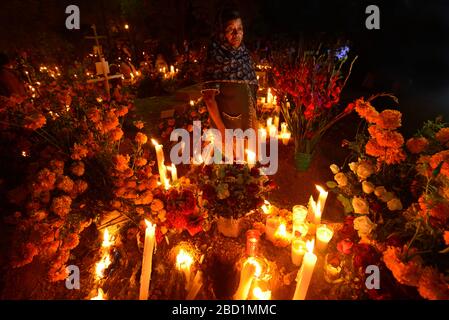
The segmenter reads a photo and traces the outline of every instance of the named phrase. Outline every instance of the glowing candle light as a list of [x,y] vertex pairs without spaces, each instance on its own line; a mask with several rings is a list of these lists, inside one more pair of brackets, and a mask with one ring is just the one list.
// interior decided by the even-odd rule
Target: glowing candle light
[[274,125],[276,128],[277,130],[279,127],[279,116],[275,116],[274,119]]
[[259,128],[258,131],[258,137],[261,143],[265,143],[267,138],[267,133],[265,128]]
[[194,300],[197,295],[203,284],[203,276],[202,271],[199,270],[196,274],[193,280],[193,282],[189,291],[186,297],[186,300]]
[[277,138],[277,127],[275,125],[271,125],[267,128],[269,128],[269,135],[270,137],[274,137]]
[[305,241],[298,239],[294,239],[292,242],[291,251],[291,255],[292,263],[296,266],[300,266],[304,256],[307,250]]
[[273,122],[273,118],[271,117],[270,116],[267,120],[267,128],[270,128],[272,126]]
[[172,163],[171,166],[171,174],[172,182],[174,182],[178,180],[177,171],[176,165]]
[[306,243],[308,252],[305,253],[301,267],[298,272],[296,282],[297,280],[297,284],[293,298],[293,300],[305,300],[306,296],[310,283],[314,270],[317,260],[317,256],[313,252],[314,242],[313,240]]
[[129,25],[127,24],[125,24],[124,27],[127,31],[129,29]]
[[153,144],[155,147],[159,173],[160,177],[160,182],[162,186],[166,187],[168,179],[167,180],[166,171],[167,171],[164,163],[165,159],[164,160],[163,146],[153,139],[151,139]]
[[254,152],[250,150],[246,150],[247,156],[247,162],[249,169],[251,169],[255,166],[256,162],[256,156],[255,152]]
[[274,237],[276,242],[280,244],[279,245],[283,246],[287,246],[290,243],[291,239],[291,234],[287,231],[286,224],[285,222],[281,222],[278,228],[275,232]]
[[141,275],[140,282],[140,287],[139,300],[146,300],[148,299],[152,268],[152,263],[153,255],[155,240],[155,232],[156,226],[149,221],[145,220],[146,225],[147,225],[145,233],[144,251],[143,256]]
[[103,291],[100,287],[98,290],[98,292],[97,296],[94,297],[89,300],[105,300],[105,296]]
[[329,227],[324,224],[318,227],[316,231],[316,235],[317,243],[316,247],[318,251],[324,251],[327,247],[329,242],[332,238],[334,233],[332,228]]
[[257,260],[253,257],[249,257],[243,264],[241,272],[239,285],[234,297],[235,300],[246,300],[250,291],[254,277],[260,277],[262,270],[262,268]]
[[170,73],[174,74],[175,73],[175,69],[173,65],[171,65],[170,68]]
[[268,88],[267,93],[267,99],[266,97],[267,103],[271,105],[273,102],[273,96],[271,92],[271,88]]
[[260,233],[259,231],[255,229],[250,229],[252,230],[248,230],[246,234],[247,238],[246,245],[246,254],[251,257],[252,256],[256,256],[257,254],[258,242],[260,237]]
[[275,216],[268,216],[266,220],[266,224],[265,231],[266,239],[273,242],[275,239],[274,234],[275,236],[275,233],[278,229],[281,223],[281,221],[279,217]]
[[328,192],[324,190],[321,186],[317,185],[316,184],[316,188],[319,192],[319,195],[318,199],[317,204],[319,207],[321,213],[324,212],[324,209],[326,201],[328,194]]
[[281,133],[285,133],[288,132],[287,125],[287,123],[283,122],[281,124]]
[[306,207],[301,205],[295,205],[292,210],[292,236],[295,237],[301,237],[307,234],[308,228],[305,222],[306,216],[307,218],[308,211]]
[[264,205],[261,206],[261,209],[264,214],[271,214],[273,210],[273,208],[269,201],[265,200],[264,201]]
[[190,287],[191,270],[191,266],[193,263],[193,258],[188,251],[187,251],[183,248],[181,248],[178,253],[177,257],[176,258],[176,268],[180,271],[184,273],[186,280],[185,290],[189,291]]
[[254,287],[253,292],[252,291],[253,297],[257,300],[271,300],[271,292],[270,290],[262,291],[263,290],[259,287]]
[[291,137],[291,133],[289,132],[285,132],[280,134],[280,138],[281,138],[284,145],[288,145],[289,142]]
[[193,107],[195,103],[194,102],[193,100],[190,100],[190,106],[192,106]]

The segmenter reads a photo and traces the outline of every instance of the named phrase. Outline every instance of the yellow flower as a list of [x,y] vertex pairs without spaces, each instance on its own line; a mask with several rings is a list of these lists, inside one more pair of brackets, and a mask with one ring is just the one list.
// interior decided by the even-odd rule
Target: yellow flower
[[364,193],[369,194],[373,192],[375,187],[373,183],[367,181],[363,181],[362,184],[362,188]]
[[387,206],[390,211],[395,211],[404,209],[403,208],[402,204],[400,200],[401,199],[396,198],[394,198],[387,202]]
[[339,168],[336,164],[332,164],[331,166],[330,164],[330,168],[333,174],[335,175],[335,174],[339,173],[340,169]]
[[339,173],[338,173],[334,176],[334,180],[338,183],[339,186],[344,187],[348,184],[348,180],[345,174],[341,172]]
[[352,201],[352,205],[354,209],[354,213],[359,214],[368,214],[369,212],[369,207],[368,202],[364,199],[360,197],[354,197]]

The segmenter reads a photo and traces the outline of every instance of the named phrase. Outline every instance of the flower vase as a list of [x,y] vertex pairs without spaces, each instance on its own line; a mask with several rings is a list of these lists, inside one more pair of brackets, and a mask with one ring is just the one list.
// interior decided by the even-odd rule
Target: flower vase
[[295,152],[294,160],[296,169],[300,171],[306,171],[309,169],[312,159],[312,154],[308,153],[299,152]]
[[241,220],[242,218],[235,219],[233,218],[219,217],[217,223],[218,231],[222,234],[227,237],[231,237],[235,238],[239,236],[240,235],[241,227]]

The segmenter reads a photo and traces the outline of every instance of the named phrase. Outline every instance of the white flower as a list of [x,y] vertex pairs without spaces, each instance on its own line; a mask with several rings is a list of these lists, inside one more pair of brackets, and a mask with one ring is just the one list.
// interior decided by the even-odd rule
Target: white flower
[[369,206],[368,202],[364,199],[360,197],[354,197],[352,201],[352,205],[356,214],[368,214],[369,212]]
[[361,180],[365,180],[366,179],[373,174],[375,170],[374,166],[367,162],[368,161],[363,161],[362,163],[361,161],[357,167],[357,171],[356,172],[358,176]]
[[362,238],[368,237],[375,228],[376,224],[371,221],[368,216],[362,216],[354,219],[353,223],[354,225],[354,229],[358,231],[359,236]]
[[350,165],[349,166],[350,170],[354,172],[355,173],[357,173],[358,163],[356,162],[352,162],[348,164]]
[[369,194],[373,192],[375,187],[374,184],[368,181],[363,181],[362,184],[362,188],[364,193]]
[[375,188],[374,192],[377,197],[381,197],[382,196],[386,193],[387,193],[387,191],[384,186],[380,186]]
[[334,175],[338,173],[339,173],[340,169],[336,164],[331,164],[330,167],[331,170]]
[[390,211],[395,211],[404,209],[403,208],[402,204],[400,200],[401,199],[396,198],[394,198],[387,202],[387,206]]
[[341,172],[339,173],[338,173],[334,176],[334,180],[338,183],[339,186],[343,187],[347,185],[348,184],[348,180],[345,174]]
[[393,199],[395,197],[394,193],[390,192],[388,192],[379,197],[380,200],[386,203]]

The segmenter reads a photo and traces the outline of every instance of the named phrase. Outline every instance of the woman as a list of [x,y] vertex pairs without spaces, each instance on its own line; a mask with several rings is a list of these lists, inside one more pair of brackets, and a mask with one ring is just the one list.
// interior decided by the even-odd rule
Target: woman
[[203,87],[202,94],[214,126],[219,130],[224,138],[224,130],[240,128],[244,130],[251,128],[256,129],[256,96],[258,84],[253,61],[243,42],[243,26],[240,14],[234,10],[225,10],[219,15],[218,24],[218,31],[208,49],[203,70]]

